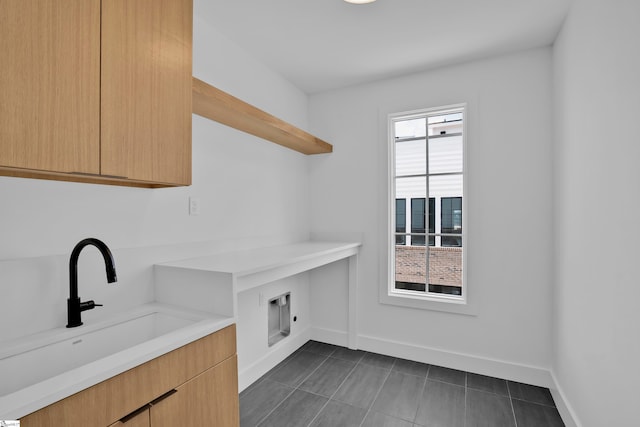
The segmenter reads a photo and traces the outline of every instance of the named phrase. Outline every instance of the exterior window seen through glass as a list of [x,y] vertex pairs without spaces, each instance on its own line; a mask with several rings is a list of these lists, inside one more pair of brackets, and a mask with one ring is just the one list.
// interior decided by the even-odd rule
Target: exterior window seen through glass
[[[446,197],[441,199],[441,214],[442,234],[462,234],[462,197]],[[455,236],[442,236],[442,246],[453,247],[459,247],[462,245],[462,241],[461,237]]]
[[435,246],[435,236],[433,235],[435,232],[435,198],[431,197],[429,200],[429,208],[428,212],[429,220],[429,246]]
[[411,246],[425,246],[425,235],[418,235],[414,233],[420,233],[424,234],[426,232],[425,225],[425,198],[411,198]]
[[[396,216],[396,233],[406,233],[406,199],[396,199],[396,208],[395,212]],[[406,245],[406,234],[396,234],[396,245]]]

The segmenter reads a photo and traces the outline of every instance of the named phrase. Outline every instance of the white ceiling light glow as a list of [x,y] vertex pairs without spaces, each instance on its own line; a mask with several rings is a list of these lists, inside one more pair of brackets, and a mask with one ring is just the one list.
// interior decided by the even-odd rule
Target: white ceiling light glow
[[377,0],[343,0],[346,2],[354,4],[364,4],[371,3]]

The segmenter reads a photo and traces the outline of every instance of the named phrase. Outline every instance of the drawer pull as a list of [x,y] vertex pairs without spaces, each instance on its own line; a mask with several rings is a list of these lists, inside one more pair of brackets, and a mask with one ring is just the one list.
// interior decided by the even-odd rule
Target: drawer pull
[[100,174],[81,172],[71,171],[73,172],[68,172],[69,174],[83,176],[101,178],[124,179],[128,179],[128,177],[115,175]]
[[153,406],[156,405],[167,398],[176,393],[177,393],[177,389],[173,389],[168,392],[155,399],[151,402],[139,408],[119,420],[125,425],[126,423],[140,414],[148,410]]
[[150,404],[147,404],[139,408],[122,418],[120,420],[123,424],[127,424],[126,423],[140,414],[148,410],[151,406]]
[[157,405],[159,403],[169,397],[178,392],[176,389],[173,389],[168,392],[155,399],[151,402],[148,404],[151,406]]

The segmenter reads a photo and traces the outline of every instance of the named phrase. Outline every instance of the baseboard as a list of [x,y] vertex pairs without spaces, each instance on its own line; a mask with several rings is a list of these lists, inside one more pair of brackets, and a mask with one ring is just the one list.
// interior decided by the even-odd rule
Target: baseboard
[[[358,349],[450,368],[456,369],[549,388],[556,387],[548,369],[493,359],[428,347],[363,335],[358,335],[357,340]],[[346,332],[319,328],[311,328],[311,339],[337,345],[346,346],[348,336]]]
[[311,337],[311,331],[309,327],[301,331],[295,335],[291,335],[279,342],[269,349],[265,355],[250,365],[246,367],[239,366],[238,379],[238,385],[240,393],[246,388],[307,342]]
[[553,399],[566,427],[583,427],[562,389],[553,370],[550,373],[554,385],[550,389]]
[[310,339],[330,344],[346,347],[348,346],[348,334],[347,332],[329,329],[311,327],[311,337]]

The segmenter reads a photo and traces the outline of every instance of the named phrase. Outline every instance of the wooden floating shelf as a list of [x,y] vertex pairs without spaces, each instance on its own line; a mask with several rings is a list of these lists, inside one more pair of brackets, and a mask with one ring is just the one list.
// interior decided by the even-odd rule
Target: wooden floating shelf
[[192,109],[193,113],[267,140],[307,155],[314,154],[331,153],[333,149],[332,145],[280,119],[202,81],[193,76],[192,97]]

